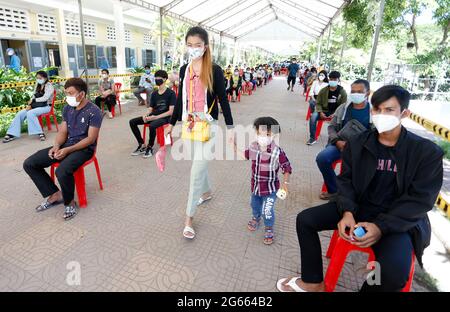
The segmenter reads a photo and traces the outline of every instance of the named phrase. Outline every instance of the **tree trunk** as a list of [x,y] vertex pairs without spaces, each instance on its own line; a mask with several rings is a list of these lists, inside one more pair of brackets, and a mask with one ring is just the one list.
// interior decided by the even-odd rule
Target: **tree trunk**
[[412,18],[411,31],[413,35],[414,42],[415,48],[415,52],[417,56],[418,53],[418,48],[419,50],[418,41],[416,27],[416,14],[414,13]]
[[443,45],[446,43],[448,36],[448,34],[450,30],[450,20],[449,20],[446,27],[444,27],[444,31],[442,41],[441,40],[440,44]]

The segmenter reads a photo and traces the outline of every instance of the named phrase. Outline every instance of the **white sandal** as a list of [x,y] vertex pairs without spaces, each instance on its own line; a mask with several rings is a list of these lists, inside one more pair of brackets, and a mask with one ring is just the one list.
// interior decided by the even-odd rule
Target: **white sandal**
[[301,278],[299,277],[294,277],[290,279],[290,280],[286,285],[290,287],[293,291],[289,291],[283,290],[282,285],[288,278],[280,279],[277,283],[277,287],[278,291],[283,292],[307,292],[307,291],[303,289],[296,284],[296,281]]
[[[195,236],[195,232],[193,228],[188,226],[185,226],[184,230],[183,231],[183,236],[188,239],[193,239]],[[186,235],[188,233],[192,234],[192,236]]]
[[199,206],[208,201],[212,199],[212,196],[208,196],[208,197],[204,199],[201,197],[200,198],[197,203],[197,206]]

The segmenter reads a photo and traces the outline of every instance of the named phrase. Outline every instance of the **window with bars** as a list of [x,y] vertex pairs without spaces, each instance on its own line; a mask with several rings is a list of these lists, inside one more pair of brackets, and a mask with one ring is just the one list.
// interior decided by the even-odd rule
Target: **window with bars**
[[136,53],[135,49],[129,48],[125,48],[126,68],[133,68],[137,66]]
[[4,30],[17,31],[29,31],[29,20],[28,13],[24,10],[23,10],[1,6],[0,9],[0,29]]
[[132,39],[131,36],[131,31],[129,30],[125,30],[125,35],[124,33],[125,37],[125,42],[126,42],[130,43]]
[[107,47],[106,49],[106,53],[107,59],[111,68],[115,68],[117,67],[116,52],[116,47]]
[[143,49],[142,52],[143,66],[148,65],[153,66],[154,63],[156,63],[156,51],[147,49]]
[[39,33],[44,34],[55,34],[57,33],[57,29],[56,20],[55,16],[46,14],[38,14],[37,17],[38,27]]
[[116,39],[116,32],[115,27],[111,26],[107,26],[107,39],[111,41],[115,41]]

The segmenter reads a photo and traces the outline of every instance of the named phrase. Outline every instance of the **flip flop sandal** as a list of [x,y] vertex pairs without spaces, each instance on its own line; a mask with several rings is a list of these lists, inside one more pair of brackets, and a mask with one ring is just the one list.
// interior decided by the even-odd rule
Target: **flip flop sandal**
[[204,199],[201,197],[200,198],[197,203],[197,206],[199,206],[208,201],[212,199],[212,196],[210,196]]
[[264,244],[269,245],[271,245],[273,243],[273,239],[274,235],[273,234],[273,230],[271,229],[266,229],[265,231],[264,240]]
[[67,221],[75,217],[77,213],[78,208],[77,208],[76,204],[72,206],[66,206],[65,209],[64,215],[63,217],[65,221]]
[[249,221],[247,226],[248,228],[248,230],[252,231],[252,232],[257,230],[258,227],[260,222],[260,219],[257,219],[253,217],[252,220]]
[[6,135],[3,140],[3,143],[7,143],[12,141],[16,139],[16,137],[14,137],[16,136]]
[[[183,236],[188,239],[193,239],[195,236],[195,232],[193,228],[188,226],[185,226],[184,230],[183,231]],[[192,235],[190,235],[186,234],[188,233]]]
[[62,201],[58,200],[60,201],[56,201],[52,203],[46,201],[42,203],[38,206],[35,208],[36,212],[41,212],[46,210],[50,208],[58,205],[63,203],[63,201]]
[[293,291],[287,291],[282,289],[283,283],[285,283],[288,279],[289,278],[280,279],[277,283],[277,287],[278,291],[283,292],[307,292],[307,291],[303,289],[296,284],[296,281],[301,278],[299,277],[292,277],[286,285],[290,287]]

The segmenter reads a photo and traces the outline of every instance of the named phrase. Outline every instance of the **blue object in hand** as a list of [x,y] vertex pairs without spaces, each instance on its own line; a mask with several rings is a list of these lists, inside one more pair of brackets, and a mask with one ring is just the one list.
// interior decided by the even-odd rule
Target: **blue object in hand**
[[354,235],[359,238],[363,237],[367,232],[363,227],[357,227],[353,232]]

